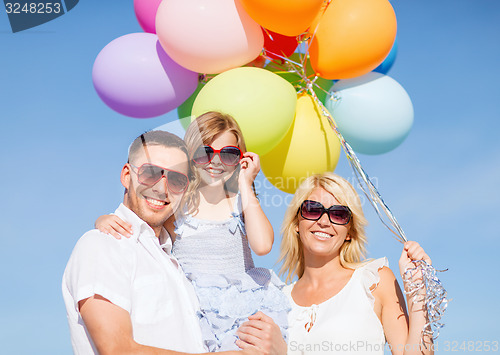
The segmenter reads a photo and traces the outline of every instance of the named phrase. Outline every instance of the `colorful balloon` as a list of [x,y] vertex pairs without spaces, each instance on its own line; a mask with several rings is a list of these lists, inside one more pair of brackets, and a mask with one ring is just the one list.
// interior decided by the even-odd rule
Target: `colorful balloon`
[[142,29],[146,32],[156,34],[155,24],[156,14],[159,6],[162,0],[134,0],[134,9],[136,17]]
[[326,107],[332,115],[342,135],[355,152],[367,154],[381,154],[392,150],[401,144],[408,135],[412,126],[414,115],[413,106],[409,96],[403,87],[396,81],[388,76],[376,72],[372,72],[360,77],[352,79],[341,80],[335,83],[331,90],[338,100],[327,100]]
[[261,55],[260,55],[257,57],[252,61],[246,64],[245,65],[245,66],[250,67],[264,68],[266,61],[265,57]]
[[111,108],[121,114],[137,118],[147,118],[161,115],[175,108],[187,99],[196,89],[198,81],[198,74],[183,68],[166,55],[159,43],[156,35],[148,33],[134,33],[117,38],[104,47],[98,55],[94,63],[92,75],[94,86],[100,98]]
[[264,47],[265,55],[270,58],[277,59],[275,60],[283,61],[283,57],[288,57],[293,54],[298,45],[298,41],[296,37],[285,36],[268,30],[263,29],[264,39]]
[[384,61],[391,49],[395,39],[397,26],[395,14],[389,0],[335,0],[329,4],[319,22],[309,48],[311,64],[315,72],[320,76],[327,79],[345,79],[360,76],[371,71]]
[[331,0],[323,0],[323,2],[313,21],[312,21],[308,30],[309,35],[315,35],[316,30],[318,25],[322,18],[324,13],[325,12],[329,5]]
[[195,100],[202,88],[204,87],[205,83],[199,83],[198,86],[191,96],[185,101],[177,108],[178,118],[180,119],[184,129],[186,129],[190,122],[190,120],[181,120],[186,117],[191,117],[192,108]]
[[288,36],[296,36],[305,32],[321,7],[324,0],[240,0],[246,11],[253,19],[263,27],[274,32]]
[[[289,60],[282,64],[275,62],[271,62],[266,65],[265,69],[270,70],[288,81],[298,90],[306,87],[306,83],[302,76],[297,72],[298,68],[297,63],[299,64],[303,62],[303,55],[294,52],[289,58]],[[313,89],[320,101],[324,103],[328,94],[328,93],[334,82],[330,80],[319,77],[314,81]],[[311,80],[314,78],[315,74],[308,60],[305,61],[306,67],[305,75]]]
[[243,132],[248,150],[261,155],[267,153],[284,137],[292,122],[294,117],[297,99],[295,90],[289,82],[265,69],[249,67],[241,67],[221,73],[206,84],[196,98],[193,106],[192,115],[197,116],[209,111],[220,111],[232,115],[239,124]]
[[310,175],[334,170],[338,162],[341,149],[340,142],[324,116],[320,114],[320,110],[312,97],[308,94],[300,95],[297,101],[297,107],[294,121],[289,131],[273,150],[261,157],[261,164],[262,170],[267,179],[276,187],[285,192],[293,194],[302,181]]
[[201,73],[218,73],[241,66],[255,59],[260,53],[263,47],[264,40],[261,28],[243,9],[239,1],[229,0],[208,1],[204,0],[163,0],[158,9],[156,20],[156,30],[161,44],[169,56],[182,66],[190,70]]
[[391,50],[389,54],[384,60],[378,67],[374,69],[374,71],[383,74],[387,74],[388,72],[392,67],[396,58],[398,45],[397,36]]

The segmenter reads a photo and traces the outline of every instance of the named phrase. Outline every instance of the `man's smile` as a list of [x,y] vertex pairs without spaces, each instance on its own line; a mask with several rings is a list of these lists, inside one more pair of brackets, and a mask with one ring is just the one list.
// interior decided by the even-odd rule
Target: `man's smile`
[[154,209],[158,209],[158,210],[163,208],[167,205],[170,204],[166,201],[160,200],[145,196],[144,197],[144,198],[148,206]]

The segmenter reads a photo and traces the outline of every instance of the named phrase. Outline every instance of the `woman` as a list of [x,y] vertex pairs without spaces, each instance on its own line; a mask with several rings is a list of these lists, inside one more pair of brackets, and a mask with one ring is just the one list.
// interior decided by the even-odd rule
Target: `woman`
[[[388,267],[386,259],[364,260],[366,237],[363,230],[366,224],[359,197],[351,185],[344,179],[331,173],[308,177],[297,190],[285,215],[282,231],[283,236],[281,247],[282,274],[286,274],[287,283],[298,277],[297,281],[283,288],[293,308],[289,315],[289,335],[288,354],[309,353],[384,354],[385,341],[393,354],[433,354],[430,339],[423,339],[427,346],[421,344],[422,331],[427,321],[421,297],[415,303],[412,297],[408,297],[408,314],[405,305],[404,298],[393,273]],[[406,242],[399,263],[401,274],[412,264],[411,260],[423,260],[431,262],[424,250],[415,242]],[[422,275],[413,275],[417,278]]]

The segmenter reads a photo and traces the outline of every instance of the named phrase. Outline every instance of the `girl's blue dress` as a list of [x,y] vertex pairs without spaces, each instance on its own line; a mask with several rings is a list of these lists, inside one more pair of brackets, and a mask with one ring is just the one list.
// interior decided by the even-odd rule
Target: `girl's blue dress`
[[177,220],[175,230],[177,235],[173,248],[173,253],[180,263],[186,275],[192,282],[200,302],[199,316],[205,345],[211,351],[239,350],[235,343],[237,337],[236,332],[239,327],[248,317],[256,312],[261,311],[272,318],[280,327],[283,336],[286,341],[287,314],[290,309],[289,301],[281,290],[284,284],[271,269],[255,268],[246,236],[240,203],[238,195],[235,211],[229,219],[224,221],[212,221],[199,219],[186,215]]

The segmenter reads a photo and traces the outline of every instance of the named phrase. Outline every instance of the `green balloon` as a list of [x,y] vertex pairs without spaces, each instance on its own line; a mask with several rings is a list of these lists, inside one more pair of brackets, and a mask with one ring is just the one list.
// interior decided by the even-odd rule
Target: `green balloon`
[[243,133],[248,150],[261,155],[266,153],[276,146],[285,135],[293,122],[297,100],[296,92],[291,84],[279,76],[265,69],[248,67],[242,67],[222,72],[207,83],[200,92],[193,105],[192,114],[196,116],[209,111],[220,111],[233,116],[240,126]]
[[[295,87],[297,91],[306,87],[306,82],[299,73],[300,68],[301,67],[294,63],[302,63],[303,55],[298,53],[294,53],[282,64],[271,62],[265,66],[265,69],[271,71],[280,76],[289,82]],[[333,85],[334,81],[318,77],[314,83],[313,89],[316,95],[323,104],[328,96],[328,92]],[[306,76],[310,79],[314,78],[314,72],[308,59],[306,62]]]
[[184,129],[188,129],[187,128],[191,122],[192,108],[193,105],[196,98],[203,87],[204,87],[205,83],[199,83],[198,86],[194,92],[185,102],[180,105],[177,109],[178,116],[182,125]]

